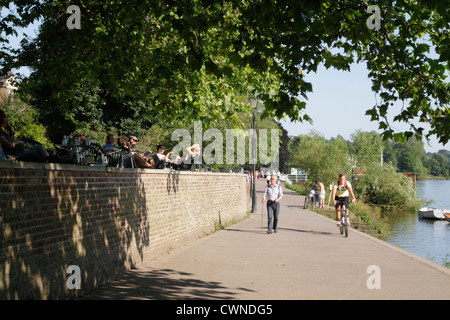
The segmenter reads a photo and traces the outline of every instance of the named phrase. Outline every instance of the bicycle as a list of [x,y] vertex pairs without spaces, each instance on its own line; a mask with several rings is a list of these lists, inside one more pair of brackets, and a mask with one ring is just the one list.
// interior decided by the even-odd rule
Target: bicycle
[[341,207],[340,209],[341,213],[341,217],[340,219],[341,223],[340,228],[340,234],[344,234],[345,232],[345,237],[348,237],[348,230],[349,220],[345,204],[343,200],[339,200],[338,203],[339,203]]

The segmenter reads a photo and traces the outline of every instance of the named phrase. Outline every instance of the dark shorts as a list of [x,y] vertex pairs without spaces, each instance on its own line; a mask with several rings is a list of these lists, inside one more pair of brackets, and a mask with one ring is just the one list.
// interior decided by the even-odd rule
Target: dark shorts
[[335,197],[335,199],[337,202],[336,206],[334,207],[337,207],[341,205],[341,203],[344,203],[347,209],[349,206],[349,197]]

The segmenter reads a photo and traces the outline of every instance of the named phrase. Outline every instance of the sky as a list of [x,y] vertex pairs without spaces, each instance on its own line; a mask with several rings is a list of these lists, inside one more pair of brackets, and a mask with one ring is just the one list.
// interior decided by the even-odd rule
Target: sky
[[[351,135],[358,130],[365,131],[375,131],[381,134],[383,130],[378,130],[378,122],[370,122],[370,116],[365,115],[365,112],[376,104],[376,98],[371,89],[372,84],[368,76],[368,71],[364,64],[353,64],[350,71],[342,71],[320,67],[317,72],[306,75],[305,80],[311,82],[313,86],[313,92],[308,94],[307,105],[305,111],[313,120],[313,126],[306,122],[292,122],[288,119],[280,121],[290,136],[295,136],[309,133],[313,130],[328,139],[340,135],[347,140],[351,140]],[[400,112],[401,104],[394,105],[392,111],[388,113],[391,126],[396,130],[401,131],[410,130],[410,126],[405,123],[392,122],[392,118]],[[436,138],[430,138],[430,142],[424,141],[425,152],[438,152],[441,148],[450,151],[450,144],[444,145],[440,144]],[[430,127],[416,121],[415,125],[424,127],[427,132]]]

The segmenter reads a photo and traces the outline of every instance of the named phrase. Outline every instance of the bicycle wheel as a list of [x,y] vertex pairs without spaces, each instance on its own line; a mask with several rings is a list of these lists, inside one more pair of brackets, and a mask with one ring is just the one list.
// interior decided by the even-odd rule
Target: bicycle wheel
[[343,225],[345,236],[346,237],[348,237],[348,216],[346,212],[346,208],[344,204],[341,209],[341,217],[343,221]]
[[308,205],[308,198],[306,195],[305,199],[303,209],[307,209]]
[[348,237],[348,216],[345,216],[345,220],[344,218],[345,222],[344,227],[345,237]]
[[345,215],[346,211],[345,204],[342,204],[341,207],[341,234],[344,234],[345,231],[345,235],[347,238],[348,234],[347,224],[346,213]]

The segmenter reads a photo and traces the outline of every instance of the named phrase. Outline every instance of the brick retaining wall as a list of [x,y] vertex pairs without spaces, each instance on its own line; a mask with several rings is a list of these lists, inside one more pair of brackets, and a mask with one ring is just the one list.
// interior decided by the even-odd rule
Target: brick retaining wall
[[[216,224],[242,220],[249,209],[249,192],[244,174],[232,174],[140,169],[126,169],[84,166],[0,161],[0,299],[60,299],[79,296],[112,278],[117,274],[193,240],[213,232]],[[79,265],[81,273],[81,290],[67,288],[66,279],[72,275],[66,271],[69,265]]]

